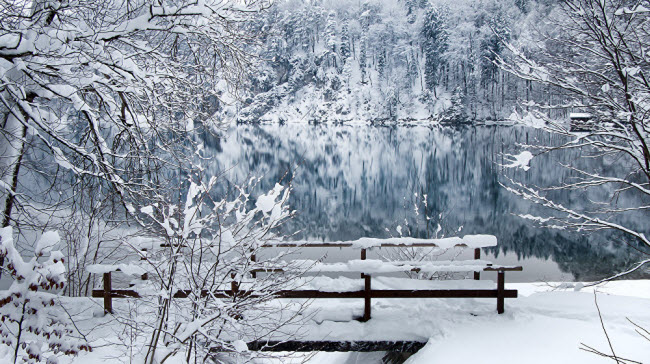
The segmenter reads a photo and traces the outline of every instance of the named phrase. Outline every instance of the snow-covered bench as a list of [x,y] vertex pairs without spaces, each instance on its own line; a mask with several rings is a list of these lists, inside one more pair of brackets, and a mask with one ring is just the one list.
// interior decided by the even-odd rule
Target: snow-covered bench
[[[291,289],[274,292],[276,298],[302,299],[339,298],[364,298],[364,314],[360,321],[368,321],[371,316],[371,298],[497,298],[497,313],[504,313],[504,298],[517,298],[517,290],[505,290],[505,271],[522,271],[521,266],[502,266],[480,259],[481,249],[498,245],[496,237],[489,235],[468,235],[463,237],[436,239],[395,238],[385,239],[364,238],[353,241],[333,242],[269,242],[265,247],[317,248],[348,247],[360,249],[360,259],[336,263],[324,263],[312,260],[296,260],[289,262],[269,264],[262,262],[255,262],[255,255],[249,272],[254,279],[259,272],[274,272],[289,271],[314,274],[325,273],[360,273],[363,280],[356,284],[337,285],[336,280],[329,279],[327,287],[315,284],[324,280],[312,279],[308,285],[298,283]],[[372,275],[401,272],[420,272],[424,273],[445,272],[474,272],[474,281],[479,280],[481,271],[497,271],[497,283],[495,288],[487,288],[482,285],[468,285],[466,281],[452,281],[441,287],[425,287],[414,289],[371,289]],[[367,250],[385,247],[424,247],[444,249],[459,247],[474,248],[474,260],[434,261],[384,261],[367,258]],[[112,312],[112,298],[129,297],[141,297],[136,290],[120,289],[114,290],[111,286],[111,272],[120,271],[129,274],[146,274],[126,265],[105,265],[92,267],[91,272],[104,274],[104,288],[93,290],[92,297],[104,298],[104,305],[107,312]],[[269,293],[249,291],[245,282],[233,282],[230,289],[222,289],[209,293],[219,297],[231,297],[235,295],[265,295]],[[178,298],[188,297],[189,293],[180,289],[174,296]]]
[[[371,316],[371,298],[497,298],[497,313],[504,313],[504,298],[517,298],[517,290],[505,290],[505,271],[521,271],[523,267],[495,265],[488,261],[480,259],[481,249],[498,245],[496,237],[489,235],[467,235],[462,238],[458,237],[437,239],[394,238],[386,239],[364,238],[352,241],[316,243],[302,242],[282,242],[266,244],[267,247],[320,248],[345,247],[357,248],[361,250],[361,258],[345,262],[327,263],[311,260],[295,260],[288,262],[265,265],[261,264],[253,270],[253,274],[261,272],[295,271],[314,274],[349,273],[361,273],[364,285],[354,290],[334,288],[331,281],[327,289],[311,283],[309,289],[299,289],[283,292],[278,296],[296,298],[364,298],[364,314],[360,321],[368,321]],[[497,283],[495,288],[476,287],[476,285],[469,287],[456,280],[458,288],[451,288],[448,283],[445,288],[393,289],[372,289],[372,276],[377,275],[409,271],[426,273],[443,272],[474,272],[474,280],[479,280],[481,271],[497,271]],[[457,247],[474,248],[474,260],[434,261],[385,261],[367,258],[367,250],[387,247],[429,247],[443,249]]]

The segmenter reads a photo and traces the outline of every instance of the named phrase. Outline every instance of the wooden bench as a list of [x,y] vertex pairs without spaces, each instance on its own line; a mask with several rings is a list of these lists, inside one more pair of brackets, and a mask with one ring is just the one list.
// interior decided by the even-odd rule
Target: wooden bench
[[[252,256],[253,261],[249,273],[253,279],[261,272],[278,272],[289,271],[315,273],[360,273],[363,280],[363,289],[352,291],[326,291],[318,289],[292,289],[273,292],[274,297],[289,299],[342,299],[349,298],[364,299],[364,311],[360,321],[367,321],[371,319],[371,300],[375,298],[497,298],[497,311],[500,315],[505,310],[504,298],[517,298],[517,290],[505,290],[505,271],[522,271],[522,266],[497,266],[481,259],[481,248],[496,246],[496,237],[481,235],[469,235],[462,238],[430,239],[397,238],[385,239],[364,238],[354,241],[321,243],[299,242],[272,242],[264,245],[265,248],[335,248],[350,247],[360,249],[360,259],[341,263],[322,263],[317,261],[301,260],[278,265],[269,265],[262,262],[256,262],[256,256]],[[480,272],[497,272],[496,289],[404,289],[372,290],[372,276],[378,274],[402,272],[406,271],[417,272],[474,272],[473,279],[480,280]],[[465,247],[474,248],[474,260],[437,262],[433,261],[412,261],[390,262],[367,259],[367,250],[388,247],[396,248],[415,247],[444,249],[454,247]],[[112,298],[141,297],[135,289],[112,289],[111,272],[132,269],[125,265],[112,266],[95,266],[89,271],[103,274],[103,288],[92,290],[92,297],[103,298],[105,311],[112,314]],[[230,288],[209,292],[201,292],[202,296],[210,294],[221,299],[236,296],[266,296],[268,293],[242,289],[239,281],[233,281]],[[184,290],[179,290],[174,294],[174,298],[186,298],[191,292]],[[146,280],[146,272],[132,271],[124,273],[141,274]]]

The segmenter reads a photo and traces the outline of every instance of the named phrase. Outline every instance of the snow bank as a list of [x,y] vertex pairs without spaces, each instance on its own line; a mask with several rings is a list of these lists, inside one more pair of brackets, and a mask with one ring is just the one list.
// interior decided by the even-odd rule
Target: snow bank
[[[472,322],[459,323],[456,327],[447,328],[444,335],[437,335],[430,338],[427,345],[405,363],[409,364],[458,363],[504,364],[513,363],[539,364],[609,363],[613,361],[580,349],[584,344],[606,353],[611,354],[595,305],[593,292],[548,291],[552,287],[546,286],[547,291],[537,293],[530,296],[508,301],[507,316],[501,317],[481,318]],[[646,328],[650,327],[650,314],[647,309],[650,305],[650,300],[616,295],[598,294],[597,298],[604,324],[616,354],[623,358],[644,362],[650,358],[650,343],[635,331],[628,318]],[[648,291],[650,287],[646,282],[642,291]]]

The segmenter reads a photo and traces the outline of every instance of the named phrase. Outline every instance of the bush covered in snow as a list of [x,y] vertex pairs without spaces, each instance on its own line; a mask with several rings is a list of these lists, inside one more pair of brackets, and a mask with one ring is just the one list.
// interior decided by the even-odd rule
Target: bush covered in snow
[[82,351],[90,351],[91,347],[84,340],[77,337],[68,318],[63,316],[60,308],[57,304],[57,295],[65,286],[65,269],[62,252],[51,250],[60,240],[57,232],[46,232],[39,238],[32,259],[25,260],[14,246],[11,226],[0,229],[0,254],[6,258],[5,276],[11,277],[12,283],[8,290],[0,291],[0,335],[2,343],[11,349],[14,363],[19,362],[34,363],[44,361],[55,364],[57,355],[76,355]]

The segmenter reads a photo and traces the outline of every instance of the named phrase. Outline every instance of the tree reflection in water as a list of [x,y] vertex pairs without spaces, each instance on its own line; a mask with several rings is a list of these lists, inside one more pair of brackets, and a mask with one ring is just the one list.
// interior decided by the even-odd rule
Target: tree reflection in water
[[[432,226],[442,225],[448,235],[480,233],[497,235],[500,244],[492,253],[500,260],[505,254],[509,262],[515,256],[519,259],[535,259],[535,267],[549,266],[548,272],[543,269],[527,273],[527,280],[560,279],[558,275],[549,277],[547,273],[559,269],[577,280],[591,280],[603,277],[638,260],[637,253],[618,241],[616,236],[600,233],[591,234],[570,232],[542,228],[516,214],[544,215],[538,208],[508,192],[498,184],[507,177],[538,186],[550,186],[573,177],[571,172],[560,166],[561,161],[574,161],[578,159],[577,150],[535,156],[529,171],[501,168],[508,163],[503,154],[514,154],[519,151],[517,143],[547,145],[560,143],[561,139],[535,129],[520,127],[444,127],[404,126],[388,127],[361,125],[319,125],[287,124],[283,125],[241,125],[230,128],[221,139],[206,139],[205,155],[213,159],[203,164],[208,172],[215,175],[223,173],[233,183],[255,176],[263,176],[258,186],[259,191],[266,191],[279,181],[293,175],[293,191],[290,202],[298,215],[284,227],[289,232],[299,231],[295,239],[348,240],[365,236],[376,237],[397,236],[396,227],[409,219],[412,236],[425,237],[433,232],[416,214],[413,207],[415,192],[421,197],[426,193]],[[612,191],[598,190],[587,196],[559,192],[555,197],[566,205],[578,206],[589,198],[598,199],[610,195]],[[584,162],[605,171],[616,168],[616,164],[597,157]],[[630,215],[625,217],[628,223],[642,227],[648,216]],[[621,204],[633,196],[621,196]]]

